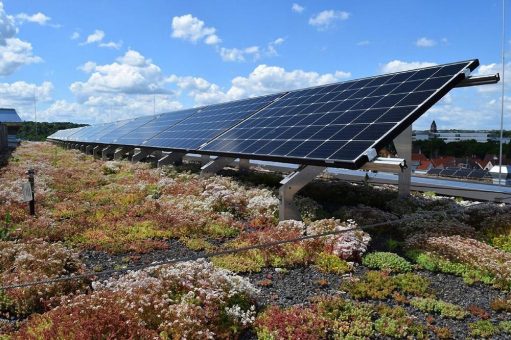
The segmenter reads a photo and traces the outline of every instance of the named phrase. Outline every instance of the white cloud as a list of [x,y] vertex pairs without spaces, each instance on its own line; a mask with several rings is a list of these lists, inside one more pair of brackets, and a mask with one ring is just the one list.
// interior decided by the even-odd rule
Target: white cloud
[[[145,115],[153,114],[153,95],[102,94],[104,95],[91,97],[84,103],[71,102],[64,100],[58,100],[54,102],[47,108],[38,112],[38,120],[45,121],[68,121],[82,123],[98,123],[107,122],[138,117]],[[157,95],[155,101],[157,113],[177,110],[182,108],[182,104],[169,95]]]
[[3,3],[0,1],[0,46],[5,46],[7,43],[7,39],[14,38],[18,31],[15,23],[14,18],[6,13],[3,7]]
[[189,14],[185,14],[187,15],[173,17],[172,22],[172,37],[189,41],[195,43],[201,40],[205,43],[209,45],[215,45],[221,42],[221,40],[216,34],[216,29],[212,27],[206,27],[205,22]]
[[77,97],[80,102],[84,102],[91,97],[109,93],[138,94],[170,93],[170,90],[164,88],[165,81],[160,68],[138,52],[133,50],[129,50],[112,64],[100,65],[90,62],[83,65],[81,69],[91,74],[88,80],[84,82],[75,82],[71,84],[70,89]]
[[[474,75],[491,75],[499,73],[502,82],[502,63],[492,63],[490,64],[484,64],[479,66],[474,73]],[[491,85],[485,85],[477,86],[478,92],[485,93],[493,93],[502,91],[502,83],[501,82]],[[511,62],[507,62],[505,69],[505,79],[506,85],[510,79],[511,73]]]
[[33,120],[34,106],[34,98],[36,98],[38,103],[51,101],[53,86],[51,82],[44,82],[40,85],[29,83],[22,81],[18,81],[13,83],[0,83],[0,107],[14,107],[23,118],[29,120]]
[[51,20],[51,18],[43,13],[39,12],[32,15],[29,15],[25,13],[21,13],[16,15],[16,19],[21,23],[27,22],[36,23],[43,26],[48,24]]
[[41,58],[32,54],[32,45],[28,42],[23,41],[17,38],[8,38],[5,45],[0,45],[0,75],[9,75],[15,72],[19,68],[24,65],[42,62]]
[[104,31],[96,29],[93,34],[88,35],[84,43],[82,44],[87,44],[98,43],[102,41],[104,39],[105,35]]
[[315,27],[319,30],[326,30],[332,27],[336,21],[342,21],[346,20],[350,17],[350,13],[344,11],[326,10],[312,16],[309,20],[309,24]]
[[426,37],[420,37],[422,38],[417,39],[416,43],[415,41],[416,46],[421,47],[432,47],[436,45],[438,43],[434,40]]
[[197,105],[216,103],[229,100],[233,100],[300,88],[325,84],[340,81],[350,77],[352,73],[340,71],[332,73],[320,74],[316,72],[309,72],[301,70],[286,71],[283,67],[269,66],[263,64],[258,66],[246,77],[239,76],[234,78],[231,82],[230,88],[224,91],[217,85],[199,77],[185,77],[173,76],[169,77],[169,81],[176,84],[180,90],[192,97]]
[[436,65],[436,63],[430,62],[407,62],[399,60],[394,60],[382,65],[380,69],[382,73],[391,73],[404,71],[414,69],[427,67]]
[[82,65],[83,66],[78,67],[78,69],[83,71],[86,73],[90,73],[95,70],[95,69],[97,65],[95,62],[89,61]]
[[71,40],[76,40],[80,38],[80,33],[76,31],[72,33],[70,37]]
[[273,41],[269,42],[266,47],[252,46],[245,48],[226,48],[222,47],[218,49],[218,51],[223,61],[230,62],[241,62],[245,61],[249,58],[254,61],[258,60],[262,57],[269,57],[278,56],[277,46],[281,45],[285,42],[285,38],[279,37]]
[[107,48],[117,49],[117,50],[121,48],[123,43],[122,41],[117,42],[109,41],[111,42],[101,43],[97,46]]
[[303,12],[305,8],[297,3],[293,3],[291,8],[293,12],[297,13],[301,13]]
[[358,46],[366,46],[370,44],[370,41],[368,40],[365,40],[357,42],[356,46],[357,45]]

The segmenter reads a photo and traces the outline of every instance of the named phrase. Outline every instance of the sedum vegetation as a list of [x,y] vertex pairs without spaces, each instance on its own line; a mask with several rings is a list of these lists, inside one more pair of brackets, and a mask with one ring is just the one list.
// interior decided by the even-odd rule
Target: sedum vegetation
[[[158,254],[174,254],[179,245],[190,254],[204,254],[335,231],[343,233],[171,265],[158,265],[109,277],[98,274],[90,277],[20,288],[0,290],[0,339],[95,339],[99,338],[166,339],[239,338],[251,333],[262,339],[418,338],[486,337],[510,335],[511,324],[506,320],[511,309],[511,260],[509,246],[511,231],[511,209],[505,205],[490,204],[474,205],[467,201],[417,194],[405,200],[398,200],[394,188],[320,181],[307,186],[296,200],[304,221],[278,221],[278,176],[266,173],[237,174],[226,176],[199,177],[193,164],[155,169],[149,163],[133,164],[121,161],[99,161],[73,150],[64,150],[46,143],[24,143],[13,155],[8,166],[0,169],[0,285],[52,279],[65,275],[77,275],[103,269],[102,259],[122,258],[122,266],[154,262]],[[460,305],[435,290],[439,279],[447,275],[460,276],[465,284],[499,293],[486,305]],[[303,271],[312,272],[314,292],[299,304],[290,305],[277,298],[295,284],[285,278]],[[18,189],[26,179],[25,171],[31,167],[36,169],[36,187],[37,217],[29,216]],[[388,226],[365,230],[358,227],[388,221]],[[465,331],[461,335],[454,323],[465,323]],[[90,255],[98,256],[100,264],[90,261]],[[431,216],[423,213],[429,211],[444,212]],[[408,217],[404,223],[396,222],[401,217]]]

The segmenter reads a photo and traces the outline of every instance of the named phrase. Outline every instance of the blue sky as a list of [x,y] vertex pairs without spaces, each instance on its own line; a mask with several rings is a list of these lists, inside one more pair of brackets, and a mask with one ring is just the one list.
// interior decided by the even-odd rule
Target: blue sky
[[[0,12],[0,106],[14,106],[27,121],[34,118],[34,93],[37,99],[38,120],[83,122],[90,123],[109,121],[217,102],[430,65],[479,58],[481,73],[500,73],[502,0],[453,0],[415,1],[411,0],[335,1],[137,1],[133,0],[115,1],[4,0]],[[455,89],[413,126],[418,129],[427,128],[433,118],[440,128],[499,128],[500,91],[496,85],[477,88]],[[511,102],[508,90],[506,96],[506,121],[510,120]],[[506,52],[510,50],[511,31],[507,30]],[[505,67],[511,75],[511,62]]]

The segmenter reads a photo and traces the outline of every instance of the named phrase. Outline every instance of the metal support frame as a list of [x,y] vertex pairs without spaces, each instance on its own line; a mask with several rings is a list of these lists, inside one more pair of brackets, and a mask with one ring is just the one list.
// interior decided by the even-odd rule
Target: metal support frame
[[84,144],[83,143],[80,147],[80,151],[85,152],[86,150],[86,145]]
[[113,153],[115,152],[116,148],[115,146],[111,145],[108,146],[102,149],[102,160],[108,160]]
[[238,167],[240,172],[247,172],[250,168],[250,159],[240,158],[238,163]]
[[203,165],[203,166],[207,164],[211,161],[211,159],[210,155],[201,155],[201,165]]
[[293,200],[296,193],[313,180],[324,171],[327,167],[315,166],[301,166],[296,170],[287,176],[280,182],[281,186],[279,189],[280,202],[279,213],[279,220],[301,220],[300,213]]
[[114,153],[114,160],[122,160],[122,159],[126,153],[127,153],[134,148],[124,147],[119,147],[121,148],[117,148]]
[[[411,125],[394,139],[394,145],[396,149],[398,156],[406,161],[406,163],[411,165],[412,147],[412,127]],[[398,196],[401,198],[407,197],[410,193],[411,189],[411,174],[412,170],[410,165],[398,173]]]
[[473,76],[469,76],[456,85],[456,87],[462,87],[477,86],[482,85],[495,84],[499,82],[500,80],[500,76],[498,72],[497,74],[491,75]]
[[235,160],[235,158],[227,157],[219,157],[211,161],[205,165],[204,164],[201,168],[200,176],[202,177],[206,177],[211,176],[215,174],[221,170],[226,166],[232,164]]
[[378,157],[370,162],[365,163],[360,169],[361,170],[379,171],[384,172],[399,173],[405,169],[408,165],[405,159],[401,158],[392,158]]
[[86,145],[85,149],[85,153],[88,155],[92,154],[93,150],[93,147],[95,146],[91,145]]
[[100,159],[101,157],[102,147],[98,145],[94,146],[92,151],[93,155],[94,158],[96,159]]
[[158,160],[157,165],[157,167],[161,167],[165,165],[169,165],[173,164],[174,165],[178,165],[182,164],[183,158],[184,157],[186,153],[184,152],[171,152],[166,154]]
[[135,163],[140,161],[148,156],[152,153],[152,151],[145,149],[141,148],[139,149],[135,149],[135,152],[132,157],[131,160],[132,163]]

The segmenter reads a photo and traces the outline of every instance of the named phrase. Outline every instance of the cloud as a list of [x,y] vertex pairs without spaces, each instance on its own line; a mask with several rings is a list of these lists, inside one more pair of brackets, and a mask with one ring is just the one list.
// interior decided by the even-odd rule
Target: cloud
[[32,45],[28,42],[23,41],[17,38],[8,38],[5,45],[0,45],[0,75],[4,76],[9,75],[13,73],[22,66],[25,65],[42,62],[41,58],[32,54]]
[[83,43],[83,44],[87,44],[98,43],[102,41],[104,39],[105,35],[104,31],[96,29],[93,34],[88,35],[86,39]]
[[53,84],[50,82],[44,82],[39,85],[25,82],[23,80],[11,83],[0,83],[0,107],[14,107],[23,118],[29,120],[33,120],[34,114],[34,98],[36,98],[38,103],[43,102],[48,102],[52,100]]
[[319,30],[323,31],[328,29],[334,26],[335,22],[347,20],[350,16],[350,13],[343,11],[325,10],[313,16],[309,20],[309,24],[315,27]]
[[[48,16],[43,13],[39,12],[32,15],[29,15],[25,13],[21,13],[16,15],[16,19],[21,23],[27,22],[34,23],[38,24],[43,26],[48,25],[52,18]],[[52,25],[55,27],[60,27],[60,25]]]
[[216,33],[216,29],[212,27],[206,27],[205,22],[189,14],[185,14],[187,15],[173,17],[171,27],[172,25],[172,37],[176,38],[181,39],[195,43],[201,40],[205,43],[209,45],[214,45],[219,44],[221,40]]
[[5,46],[7,43],[7,39],[14,38],[18,31],[18,30],[15,24],[14,18],[6,13],[3,7],[3,3],[0,1],[0,46]]
[[70,37],[71,40],[76,40],[80,38],[80,33],[76,31],[72,33]]
[[415,42],[416,46],[421,47],[432,47],[436,45],[438,43],[434,40],[429,38],[423,37],[420,38],[416,40],[418,41]]
[[356,46],[357,45],[358,46],[366,46],[370,44],[370,41],[368,40],[365,40],[357,42]]
[[244,62],[249,58],[254,61],[258,60],[262,57],[269,57],[278,56],[277,46],[282,45],[285,41],[285,39],[280,37],[268,43],[266,47],[255,46],[251,46],[246,48],[226,48],[222,47],[218,49],[218,51],[223,61],[230,62]]
[[[45,121],[68,121],[80,123],[90,123],[88,124],[107,122],[138,117],[153,114],[153,101],[155,98],[153,95],[136,95],[114,94],[105,94],[92,97],[84,103],[71,102],[64,100],[58,100],[54,102],[47,108],[38,112],[38,120]],[[177,110],[183,107],[181,103],[177,101],[170,95],[156,95],[155,105],[156,112],[167,112]]]
[[291,8],[293,12],[298,13],[302,13],[305,9],[306,8],[296,3],[293,3]]
[[[499,73],[502,82],[502,63],[492,63],[490,64],[484,64],[479,66],[474,73],[474,75],[491,75]],[[477,91],[483,93],[499,93],[502,89],[502,83],[501,82],[491,85],[487,85],[477,86]],[[507,62],[505,69],[505,80],[506,84],[510,79],[511,73],[511,62]]]
[[119,50],[122,46],[123,42],[121,41],[117,42],[109,41],[111,42],[101,43],[97,46],[105,48],[110,48]]
[[169,82],[175,83],[181,91],[192,97],[197,105],[216,103],[229,100],[233,100],[289,90],[337,82],[350,77],[352,73],[340,71],[322,74],[300,70],[296,70],[288,71],[281,67],[274,66],[262,65],[257,66],[247,77],[239,76],[234,78],[231,82],[230,88],[224,91],[217,85],[199,77],[180,77],[174,75],[168,78]]
[[[117,49],[117,50],[121,48],[123,43],[122,41],[115,42],[111,41],[107,42],[103,42],[103,41],[105,37],[105,32],[101,30],[96,29],[92,34],[88,35],[85,41],[79,45],[96,44],[100,47],[105,48]],[[79,33],[75,31],[71,37],[74,40],[79,38]]]
[[77,97],[80,102],[83,102],[94,96],[109,93],[134,94],[161,94],[170,93],[171,91],[165,88],[165,78],[162,74],[161,69],[151,61],[135,50],[129,50],[112,64],[98,65],[92,62],[85,63],[81,68],[84,71],[91,74],[88,80],[84,82],[75,82],[71,84],[70,89]]
[[404,71],[414,69],[427,67],[436,65],[436,63],[430,62],[407,62],[398,60],[394,60],[385,64],[380,67],[381,73],[391,73]]

